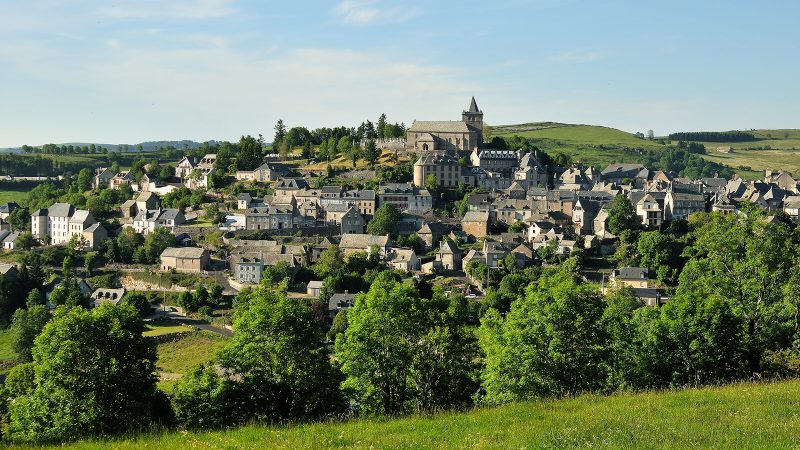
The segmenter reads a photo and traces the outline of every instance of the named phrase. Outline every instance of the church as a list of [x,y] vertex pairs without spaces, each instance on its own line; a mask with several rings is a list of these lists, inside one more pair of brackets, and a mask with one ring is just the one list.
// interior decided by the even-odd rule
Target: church
[[414,121],[407,131],[407,148],[419,152],[445,152],[458,154],[458,152],[470,152],[483,145],[483,113],[478,107],[473,96],[468,109],[462,112],[462,121]]

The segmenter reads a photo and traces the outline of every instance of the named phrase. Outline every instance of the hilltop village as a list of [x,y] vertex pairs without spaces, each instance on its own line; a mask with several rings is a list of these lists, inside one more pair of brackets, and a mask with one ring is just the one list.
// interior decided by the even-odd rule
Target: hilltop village
[[[640,163],[611,163],[603,167],[582,164],[522,136],[493,136],[474,97],[457,120],[391,124],[383,117],[355,128],[288,129],[279,120],[272,143],[247,135],[237,143],[205,143],[195,148],[117,151],[80,146],[29,147],[2,162],[46,160],[75,164],[77,154],[101,165],[49,178],[0,179],[0,186],[27,190],[19,201],[0,204],[0,341],[12,357],[0,358],[0,434],[14,441],[45,442],[174,426],[190,429],[222,428],[255,422],[282,423],[440,411],[586,393],[608,393],[799,376],[800,292],[799,248],[800,184],[786,171],[766,171],[757,181],[741,179],[730,167],[704,159],[705,145],[698,141],[661,143],[658,151],[631,150]],[[704,138],[751,138],[743,132],[709,133]]]
[[[670,300],[670,277],[657,275],[658,267],[628,267],[626,258],[616,258],[625,229],[660,230],[688,220],[692,214],[705,212],[738,213],[744,204],[772,213],[780,211],[794,220],[800,215],[800,185],[789,173],[767,171],[759,181],[714,177],[690,179],[637,164],[611,164],[604,168],[575,164],[563,168],[546,162],[536,149],[495,148],[484,140],[484,115],[473,98],[459,120],[415,121],[406,131],[406,138],[364,140],[354,145],[383,147],[385,163],[400,164],[401,155],[413,163],[408,182],[377,180],[372,169],[362,183],[303,168],[294,155],[264,154],[255,169],[221,168],[217,153],[181,157],[172,167],[142,167],[141,176],[100,167],[91,177],[91,190],[116,190],[131,195],[100,220],[88,209],[62,201],[31,211],[24,227],[9,225],[9,218],[20,206],[14,203],[0,205],[0,239],[6,252],[59,246],[75,256],[94,255],[93,264],[112,264],[120,275],[95,287],[88,277],[101,267],[89,267],[80,279],[81,294],[94,302],[121,302],[127,291],[147,289],[179,293],[187,289],[177,284],[154,283],[148,274],[193,274],[193,283],[212,283],[229,296],[256,284],[288,279],[285,289],[294,295],[321,298],[331,316],[351,306],[358,288],[326,277],[326,270],[309,270],[321,261],[363,257],[382,267],[437,284],[471,298],[482,298],[493,283],[499,284],[504,270],[554,264],[573,254],[582,256],[586,278],[607,286],[628,285],[645,304],[656,307]],[[227,189],[217,190],[212,179],[230,178]],[[57,277],[44,288],[47,299],[59,286]],[[2,265],[6,278],[18,270],[17,264]],[[187,315],[197,309],[191,305],[182,305]]]

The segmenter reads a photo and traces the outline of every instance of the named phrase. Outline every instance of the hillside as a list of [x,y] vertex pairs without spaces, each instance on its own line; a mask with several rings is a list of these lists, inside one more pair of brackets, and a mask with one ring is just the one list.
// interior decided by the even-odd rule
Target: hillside
[[65,448],[343,448],[431,448],[552,448],[575,447],[610,448],[791,448],[797,445],[797,433],[800,426],[800,380],[770,384],[745,384],[714,388],[605,397],[585,396],[573,399],[525,403],[494,408],[477,409],[466,413],[447,413],[426,417],[415,417],[392,420],[368,420],[343,423],[324,423],[286,427],[268,427],[250,426],[230,431],[156,434],[116,441],[99,441],[78,443]]
[[536,146],[548,153],[562,152],[571,156],[573,160],[602,167],[614,162],[636,162],[638,157],[635,149],[661,149],[665,146],[657,142],[641,139],[632,134],[617,129],[599,126],[566,124],[549,122],[492,126],[491,131],[492,136],[510,137],[516,135],[534,139]]
[[[167,147],[171,146],[179,149],[188,148],[198,148],[203,144],[190,140],[183,140],[179,141],[148,141],[135,144],[114,144],[94,143],[95,146],[107,148],[110,151],[121,151],[120,147],[127,146],[128,152],[134,152],[138,151],[136,146],[141,145],[143,151],[155,151],[162,147]],[[83,142],[70,142],[66,143],[60,143],[56,145],[77,146],[81,147],[93,145],[93,143]],[[11,147],[7,148],[0,148],[0,152],[18,153],[22,151],[21,147]],[[210,144],[219,143],[216,141],[209,141]]]
[[[659,142],[640,139],[634,135],[617,129],[599,126],[566,124],[549,122],[493,126],[491,135],[507,137],[518,135],[535,139],[538,147],[545,151],[566,153],[576,161],[603,166],[613,162],[634,162],[637,156],[631,149],[659,149],[665,146]],[[800,129],[761,129],[749,131],[756,135],[757,140],[749,142],[700,142],[706,146],[707,152],[704,158],[735,168],[744,178],[755,178],[762,175],[764,169],[783,169],[800,175]],[[716,151],[717,147],[733,147],[732,153],[721,153]]]

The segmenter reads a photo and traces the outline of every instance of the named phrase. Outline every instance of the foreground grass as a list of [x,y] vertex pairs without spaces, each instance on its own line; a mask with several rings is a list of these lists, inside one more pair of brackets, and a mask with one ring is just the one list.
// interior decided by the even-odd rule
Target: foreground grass
[[110,448],[128,449],[149,448],[371,448],[558,448],[577,447],[612,448],[797,448],[800,429],[800,381],[770,384],[745,384],[716,388],[605,397],[585,396],[572,399],[523,403],[495,408],[483,408],[464,413],[446,413],[423,417],[411,417],[394,420],[362,420],[343,423],[321,423],[284,427],[252,426],[217,432],[178,432],[144,435],[122,440],[81,442],[66,447],[81,449]]

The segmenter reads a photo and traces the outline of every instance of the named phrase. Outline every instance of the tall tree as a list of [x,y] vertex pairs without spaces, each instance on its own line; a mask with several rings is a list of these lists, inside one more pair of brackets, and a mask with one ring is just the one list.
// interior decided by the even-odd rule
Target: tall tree
[[381,153],[380,149],[378,149],[374,139],[369,139],[367,142],[364,153],[364,157],[370,165],[370,167],[374,167],[377,162],[379,158]]
[[282,119],[279,119],[276,124],[274,128],[274,133],[273,148],[277,148],[283,141],[287,134],[287,128]]
[[235,376],[236,391],[246,394],[241,400],[241,421],[256,419],[276,420],[305,419],[336,414],[342,405],[338,388],[339,376],[330,362],[329,355],[323,343],[323,334],[308,305],[295,299],[290,299],[283,293],[259,287],[248,293],[240,294],[236,301],[236,310],[233,320],[234,336],[229,345],[220,352],[219,359],[226,372]]
[[382,113],[379,118],[376,125],[376,129],[377,137],[381,139],[386,138],[385,131],[387,123],[387,118],[385,113]]
[[609,231],[615,235],[619,235],[626,230],[635,230],[639,228],[641,222],[634,207],[625,194],[618,194],[612,201],[608,216],[608,225]]
[[347,377],[342,386],[345,391],[351,393],[354,404],[358,411],[369,414],[386,414],[391,415],[415,411],[427,411],[467,404],[476,386],[470,383],[474,376],[474,343],[462,330],[457,319],[447,314],[449,302],[423,300],[412,283],[396,281],[389,272],[384,272],[376,278],[368,292],[357,297],[355,306],[347,312],[348,325],[346,331],[338,336],[336,343],[336,354]]
[[247,136],[242,136],[238,144],[237,165],[237,170],[253,170],[260,166],[262,162],[262,148],[260,143],[256,139],[249,135]]
[[486,403],[499,403],[552,395],[568,395],[603,389],[608,378],[608,335],[601,321],[605,304],[595,286],[576,282],[575,277],[563,268],[542,277],[535,289],[530,289],[525,297],[513,303],[510,313],[503,319],[496,310],[490,309],[481,320],[481,345],[486,355],[482,378]]
[[92,311],[76,308],[59,308],[36,340],[32,353],[35,373],[35,383],[31,392],[14,400],[9,411],[9,432],[13,438],[26,441],[39,440],[65,441],[91,435],[105,435],[146,428],[161,418],[166,400],[156,388],[155,364],[156,352],[154,343],[142,335],[145,326],[134,309],[124,305],[116,306],[102,305]]
[[[50,313],[46,306],[39,304],[34,304],[25,309],[18,309],[14,314],[10,330],[12,338],[12,346],[14,351],[22,361],[31,361],[32,357],[31,352],[34,344],[34,340],[39,334],[50,319]],[[40,291],[36,290],[30,292],[38,292]]]
[[396,232],[398,223],[401,217],[400,213],[394,205],[390,203],[385,203],[378,208],[370,221],[367,225],[367,232],[374,235],[392,235]]

